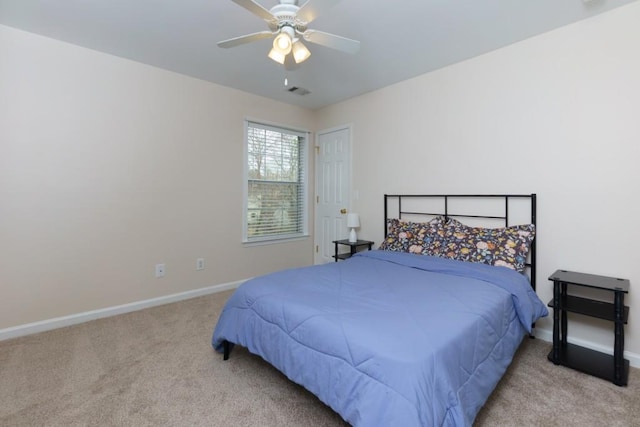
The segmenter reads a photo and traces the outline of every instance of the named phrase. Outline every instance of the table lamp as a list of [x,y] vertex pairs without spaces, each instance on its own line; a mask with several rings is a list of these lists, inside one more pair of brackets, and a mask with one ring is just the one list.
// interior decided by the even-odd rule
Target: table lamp
[[347,214],[347,227],[351,229],[350,232],[348,242],[353,243],[357,242],[357,236],[356,231],[355,229],[360,227],[360,223],[359,216],[357,213],[351,213]]

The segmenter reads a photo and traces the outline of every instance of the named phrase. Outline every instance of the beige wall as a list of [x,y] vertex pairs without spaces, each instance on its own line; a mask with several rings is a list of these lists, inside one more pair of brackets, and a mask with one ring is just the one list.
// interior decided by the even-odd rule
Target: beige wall
[[[346,123],[353,123],[353,181],[360,198],[353,203],[363,222],[358,235],[380,242],[382,235],[382,197],[384,193],[421,193],[536,192],[539,196],[538,214],[539,293],[545,303],[551,300],[552,288],[547,276],[560,268],[631,279],[631,291],[626,300],[631,307],[625,349],[640,354],[640,262],[638,217],[640,213],[640,11],[640,1],[611,12],[414,79],[318,111],[318,130]],[[575,316],[569,327],[570,338],[584,340],[612,349],[612,324]],[[548,319],[537,324],[541,330],[549,332],[552,323]]]
[[[508,47],[318,111],[318,130],[346,123],[353,123],[353,181],[360,198],[353,203],[363,223],[359,235],[380,242],[382,235],[382,197],[384,193],[430,193],[535,192],[539,195],[538,215],[539,293],[544,302],[551,301],[552,287],[547,277],[559,268],[631,279],[631,291],[626,301],[631,307],[625,349],[640,354],[640,265],[638,257],[640,198],[640,41],[640,2]],[[583,318],[570,324],[569,336],[611,349],[613,341],[612,324]],[[552,325],[549,318],[537,324],[547,334]]]
[[[20,31],[0,25],[0,329],[235,281],[283,268],[312,263],[312,239],[269,246],[243,247],[241,243],[243,162],[243,120],[246,116],[313,131],[313,115],[310,111]],[[166,277],[157,280],[154,275],[155,263],[166,263]],[[194,264],[199,256],[206,259],[206,270],[196,273]]]

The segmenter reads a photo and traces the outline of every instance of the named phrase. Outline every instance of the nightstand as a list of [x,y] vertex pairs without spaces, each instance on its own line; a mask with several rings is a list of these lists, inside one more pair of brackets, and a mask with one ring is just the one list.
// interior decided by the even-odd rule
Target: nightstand
[[[343,240],[338,240],[331,242],[335,244],[335,251],[334,257],[336,263],[339,260],[344,260],[349,258],[355,254],[361,248],[366,247],[370,251],[374,242],[372,241],[362,240],[358,240],[355,242],[349,242],[347,238]],[[338,249],[340,245],[349,246],[350,248],[350,252],[344,253],[339,253]]]
[[[548,278],[554,283],[553,299],[548,305],[553,308],[553,347],[547,358],[554,363],[566,366],[610,381],[619,386],[627,385],[629,369],[629,361],[623,358],[624,346],[624,325],[628,321],[629,307],[624,306],[624,294],[629,292],[630,282],[626,279],[594,275],[562,270],[558,270]],[[588,316],[607,320],[614,323],[614,343],[613,356],[572,344],[567,342],[567,312],[577,313]],[[574,296],[567,293],[567,286],[575,286],[586,287],[613,292],[613,302],[605,302],[589,298]]]

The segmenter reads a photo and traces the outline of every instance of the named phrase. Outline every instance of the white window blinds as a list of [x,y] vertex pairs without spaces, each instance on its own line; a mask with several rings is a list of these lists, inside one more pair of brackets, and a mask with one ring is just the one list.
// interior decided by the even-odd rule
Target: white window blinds
[[306,234],[306,172],[304,166],[306,162],[306,133],[247,121],[246,144],[246,163],[247,177],[245,220],[245,241],[249,242],[298,237]]

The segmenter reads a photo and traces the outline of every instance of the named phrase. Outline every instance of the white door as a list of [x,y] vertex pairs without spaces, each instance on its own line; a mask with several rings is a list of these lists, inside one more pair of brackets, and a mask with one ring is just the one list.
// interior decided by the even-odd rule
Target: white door
[[334,262],[334,245],[331,241],[347,238],[346,215],[350,206],[351,158],[351,133],[348,127],[321,132],[318,135],[317,142],[318,148],[316,152],[316,187],[315,232],[315,252],[314,263],[319,264],[329,262]]

